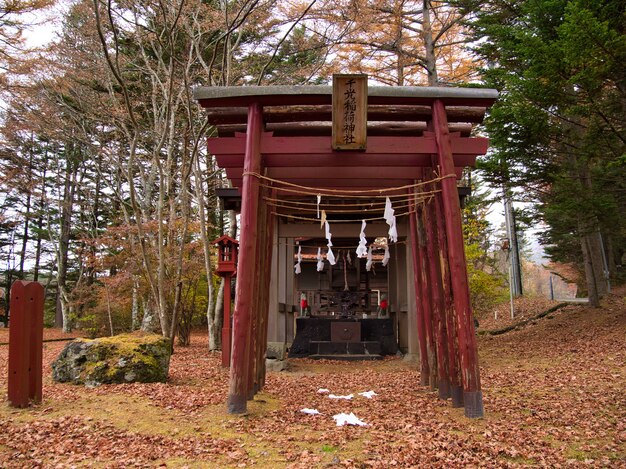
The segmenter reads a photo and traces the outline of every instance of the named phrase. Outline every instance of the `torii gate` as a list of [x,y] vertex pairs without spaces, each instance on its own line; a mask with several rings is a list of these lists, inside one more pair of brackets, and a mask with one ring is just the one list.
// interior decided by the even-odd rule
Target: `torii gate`
[[240,245],[233,327],[233,337],[228,408],[230,413],[245,413],[247,403],[264,385],[272,243],[273,215],[262,195],[270,190],[260,184],[260,177],[265,176],[289,183],[324,188],[351,187],[376,191],[404,186],[439,174],[434,202],[411,212],[409,226],[415,290],[417,301],[417,324],[420,350],[421,384],[438,388],[440,398],[452,398],[453,407],[464,406],[466,416],[474,418],[484,415],[474,325],[470,302],[461,221],[460,205],[456,181],[463,167],[474,165],[476,156],[487,152],[488,139],[468,137],[473,123],[481,122],[486,110],[498,97],[497,91],[489,89],[429,87],[369,87],[367,106],[367,150],[349,153],[333,150],[331,143],[331,124],[332,88],[328,86],[250,86],[246,87],[201,87],[193,95],[208,112],[209,122],[217,127],[219,136],[208,139],[209,150],[242,196],[240,230]]

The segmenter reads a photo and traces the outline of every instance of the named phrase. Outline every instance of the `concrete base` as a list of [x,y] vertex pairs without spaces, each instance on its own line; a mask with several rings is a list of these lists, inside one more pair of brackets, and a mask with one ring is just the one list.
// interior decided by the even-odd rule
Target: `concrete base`
[[286,344],[283,342],[268,342],[266,354],[266,358],[271,359],[284,360],[286,356]]
[[448,382],[449,381],[445,381],[439,380],[438,385],[438,394],[439,398],[443,400],[447,400],[450,396],[451,395],[450,386]]
[[482,391],[477,391],[473,392],[463,392],[465,412],[465,416],[469,418],[482,418],[484,415],[483,400]]
[[452,408],[459,408],[464,407],[463,388],[459,385],[456,386],[451,384],[450,388],[450,392],[452,403]]
[[284,371],[288,370],[289,366],[288,362],[285,360],[280,360],[267,358],[266,361],[266,371],[271,372],[277,372]]
[[247,400],[245,396],[235,395],[229,395],[228,402],[227,406],[229,414],[243,414],[247,412]]

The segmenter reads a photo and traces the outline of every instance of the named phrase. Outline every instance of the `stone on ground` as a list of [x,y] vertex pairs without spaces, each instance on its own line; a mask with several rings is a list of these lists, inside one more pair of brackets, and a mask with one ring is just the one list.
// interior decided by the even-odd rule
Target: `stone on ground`
[[107,384],[139,382],[145,383],[152,382],[166,382],[168,375],[171,349],[169,340],[159,335],[134,333],[95,339],[76,339],[67,344],[59,356],[52,364],[54,381],[81,384],[91,387]]

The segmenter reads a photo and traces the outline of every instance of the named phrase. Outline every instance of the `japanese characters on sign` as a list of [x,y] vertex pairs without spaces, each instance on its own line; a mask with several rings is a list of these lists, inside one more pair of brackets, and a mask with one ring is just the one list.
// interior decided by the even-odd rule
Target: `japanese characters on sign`
[[367,106],[367,75],[333,75],[333,125],[332,148],[336,150],[366,150]]

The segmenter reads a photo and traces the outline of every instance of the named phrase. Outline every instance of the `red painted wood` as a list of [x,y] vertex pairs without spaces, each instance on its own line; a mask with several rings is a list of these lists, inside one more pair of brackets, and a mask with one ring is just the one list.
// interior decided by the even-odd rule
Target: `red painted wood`
[[42,285],[37,282],[28,282],[26,289],[28,302],[31,302],[30,314],[31,316],[29,369],[29,397],[32,402],[39,403],[42,401],[42,380],[43,342],[44,290]]
[[42,396],[42,353],[43,331],[43,287],[37,282],[16,281],[12,284],[10,303],[9,357],[8,370],[8,397],[10,405],[14,407],[28,407],[30,400],[40,403]]
[[[478,361],[477,347],[470,301],[467,273],[462,232],[460,205],[455,181],[452,177],[441,181],[442,196],[448,244],[448,256],[451,274],[451,282],[457,321],[457,329],[465,402],[465,412],[468,417],[479,417],[483,415],[482,399]],[[438,147],[438,164],[443,174],[452,174],[454,170],[451,142],[448,133],[448,129],[444,103],[437,99],[433,105],[433,123],[436,135]]]
[[443,291],[447,337],[448,368],[450,388],[453,407],[463,407],[463,401],[462,386],[460,376],[460,367],[455,319],[455,314],[452,295],[450,273],[447,254],[448,248],[446,236],[445,221],[443,209],[441,193],[437,193],[434,198],[437,227],[437,232],[439,247],[439,264],[441,268],[441,274]]
[[[262,390],[265,371],[265,356],[267,341],[267,321],[269,305],[269,277],[271,273],[268,264],[271,263],[271,250],[271,246],[268,246],[270,234],[269,228],[270,208],[266,206],[263,215],[263,225],[261,229],[263,233],[262,240],[262,245],[260,249],[261,256],[258,268],[261,274],[259,288],[260,295],[259,302],[259,316],[258,343],[257,366],[255,380],[258,390]],[[266,187],[263,192],[264,196],[268,196],[270,192]]]
[[417,206],[417,215],[418,249],[421,263],[420,266],[420,279],[422,283],[422,297],[421,302],[424,313],[424,320],[426,336],[426,348],[429,364],[429,385],[432,390],[437,389],[437,359],[435,337],[435,321],[433,307],[432,288],[431,290],[432,280],[430,277],[430,261],[427,250],[427,243],[425,225],[424,212],[423,207]]
[[222,367],[229,367],[231,359],[232,333],[231,325],[232,321],[231,308],[231,276],[225,276],[224,281],[224,287],[223,322],[221,335],[222,345]]
[[[292,94],[290,95],[240,96],[203,99],[198,100],[200,105],[206,108],[248,106],[255,102],[265,106],[308,105],[330,105],[332,97],[330,94],[317,94],[313,95],[301,94]],[[383,96],[373,96],[369,94],[368,99],[368,105],[432,105],[434,98],[429,97]],[[447,97],[442,99],[447,105],[452,106],[489,107],[494,103],[495,99],[487,98],[451,98]]]
[[14,407],[27,407],[29,403],[29,339],[31,324],[31,316],[28,309],[28,303],[26,297],[26,282],[16,281],[12,286],[11,290],[10,307],[11,314],[9,336],[8,397],[10,405]]
[[[317,167],[309,170],[315,177],[323,180],[332,179],[417,179],[421,173],[421,168],[417,167],[369,167],[365,166],[357,167],[338,166],[336,167]],[[272,178],[282,180],[299,179],[306,175],[307,170],[297,167],[283,167],[281,168],[269,168],[267,175]]]
[[[260,363],[261,363],[259,375],[260,388],[264,389],[266,374],[265,358],[267,350],[268,324],[270,301],[270,288],[272,268],[272,261],[275,217],[268,209],[267,214],[265,227],[267,231],[266,236],[266,243],[263,251],[265,256],[263,269],[265,274],[264,279],[265,283],[261,287],[264,295],[263,300],[263,319],[261,333],[261,348]],[[267,190],[267,194],[275,198],[275,192]]]
[[[322,136],[316,137],[276,137],[266,133],[261,138],[261,154],[285,154],[293,156],[298,155],[333,155],[339,158],[356,155],[415,154],[432,154],[437,152],[436,139],[430,136],[414,137],[398,137],[374,136],[368,138],[368,146],[365,151],[348,153],[331,150],[331,137]],[[245,153],[245,139],[241,136],[234,137],[220,137],[208,139],[208,149],[212,154],[221,155],[241,155]],[[486,153],[489,141],[485,138],[467,137],[452,137],[452,152],[456,153],[480,155]]]
[[[427,348],[426,325],[423,304],[422,300],[424,285],[422,284],[420,267],[422,263],[420,255],[416,213],[409,216],[410,244],[413,269],[413,278],[416,302],[417,329],[420,352],[420,385],[425,386],[429,384],[430,371]],[[415,210],[414,205],[411,205],[411,211]]]
[[[430,278],[430,289],[432,302],[433,328],[437,360],[437,381],[440,398],[445,399],[450,397],[447,348],[448,339],[445,318],[445,310],[440,259],[440,249],[438,240],[436,216],[434,202],[432,200],[424,205],[424,216],[426,231],[427,255]],[[432,170],[426,169],[424,173],[426,180],[433,179]],[[435,190],[434,184],[428,186],[426,190]]]
[[[267,211],[267,205],[263,200],[259,200],[259,206],[257,224],[257,234],[256,245],[257,255],[254,267],[255,274],[253,292],[254,304],[250,356],[250,362],[248,388],[248,400],[251,400],[260,389],[259,373],[260,369],[260,357],[261,345],[260,336],[262,328],[263,306],[263,293],[261,285],[264,285],[264,271],[263,266],[265,254],[264,252],[266,231],[265,227]],[[259,191],[261,197],[268,192],[263,188]]]
[[[242,204],[240,220],[240,244],[233,328],[233,340],[229,388],[228,409],[230,413],[246,413],[247,404],[249,345],[251,334],[253,311],[253,294],[256,257],[257,226],[259,191],[259,179],[250,175],[244,175],[242,185]],[[262,127],[262,107],[258,104],[251,104],[249,108],[248,123],[248,133],[246,137],[246,157],[244,167],[246,172],[261,172],[260,142]]]
[[[278,154],[266,154],[262,155],[263,166],[269,168],[296,167],[300,168],[369,167],[431,167],[431,156],[427,154],[357,154],[351,153],[343,156],[339,160],[335,155],[321,154],[298,155]],[[243,167],[244,156],[243,154],[216,154],[216,160],[220,168],[239,168]],[[475,166],[476,155],[468,154],[454,154],[455,167]]]

